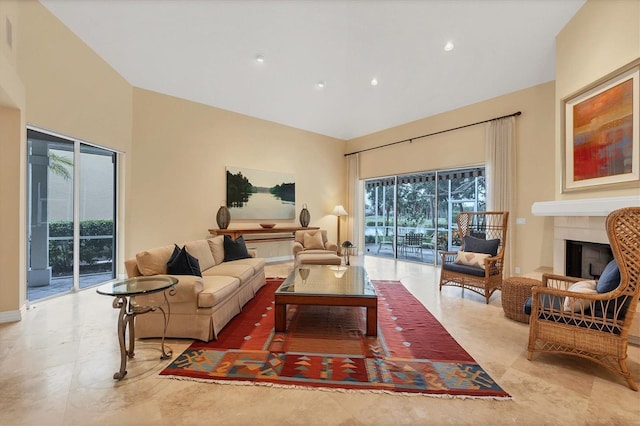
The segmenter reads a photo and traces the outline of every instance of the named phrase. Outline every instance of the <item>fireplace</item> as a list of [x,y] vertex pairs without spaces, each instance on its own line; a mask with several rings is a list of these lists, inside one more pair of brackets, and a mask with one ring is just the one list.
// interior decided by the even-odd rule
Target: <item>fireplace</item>
[[[606,198],[541,202],[534,203],[532,207],[532,214],[539,216],[554,216],[553,259],[553,273],[561,275],[580,276],[590,279],[594,279],[589,272],[589,264],[592,264],[592,272],[596,272],[600,265],[605,262],[605,253],[610,252],[608,237],[606,231],[606,217],[611,211],[621,208],[635,206],[640,206],[640,196]],[[581,262],[579,275],[567,270],[567,262],[571,263],[572,259],[566,257],[577,257],[575,247],[570,246],[575,243],[581,245]],[[640,314],[636,313],[630,332],[630,343],[640,344]],[[589,250],[586,261],[584,258],[585,245]],[[597,253],[590,252],[594,247]]]
[[607,244],[596,243],[581,241],[566,240],[565,271],[568,276],[578,277],[597,280],[600,276],[606,265],[613,259],[613,255],[610,246]]
[[[608,246],[609,242],[606,230],[606,216],[612,211],[619,208],[640,205],[640,196],[630,196],[626,197],[617,197],[593,199],[569,200],[542,202],[535,202],[532,207],[532,214],[539,216],[554,216],[553,263],[553,272],[562,275],[570,275],[567,270],[567,241],[581,242]],[[582,273],[579,275],[592,280],[587,270],[586,274]]]

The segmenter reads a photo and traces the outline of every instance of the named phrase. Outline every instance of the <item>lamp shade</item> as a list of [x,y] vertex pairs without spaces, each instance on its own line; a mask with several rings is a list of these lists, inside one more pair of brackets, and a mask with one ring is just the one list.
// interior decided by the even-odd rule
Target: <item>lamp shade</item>
[[335,206],[331,214],[333,215],[340,216],[347,216],[348,214],[342,205],[339,205]]

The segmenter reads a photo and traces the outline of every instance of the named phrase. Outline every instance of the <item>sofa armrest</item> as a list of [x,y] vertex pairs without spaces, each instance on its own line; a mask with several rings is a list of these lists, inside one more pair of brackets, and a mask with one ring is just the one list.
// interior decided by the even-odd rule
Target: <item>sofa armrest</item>
[[336,243],[330,242],[326,242],[325,245],[325,250],[332,251],[337,253],[338,251],[338,246]]
[[294,240],[292,248],[294,256],[294,257],[297,256],[298,253],[304,250],[304,248],[302,244]]
[[[177,279],[178,283],[174,288],[174,290],[167,290],[167,296],[169,303],[176,303],[193,302],[195,307],[197,306],[198,300],[198,294],[204,290],[203,281],[202,277],[190,275],[166,275]],[[136,296],[136,301],[139,305],[152,306],[164,304],[164,297],[163,292],[157,292],[148,295]]]
[[256,258],[257,256],[257,250],[253,249],[247,249],[248,254],[253,258]]
[[440,251],[440,253],[442,260],[442,264],[453,263],[454,263],[455,260],[458,252],[456,251]]
[[127,273],[127,277],[131,278],[134,277],[141,276],[142,274],[138,268],[136,258],[131,258],[133,259],[129,259],[125,260],[125,268]]
[[202,277],[191,275],[174,275],[173,277],[179,280],[179,282],[175,287],[175,293],[169,296],[169,301],[180,302],[192,301],[197,304],[198,294],[203,291],[204,287]]
[[486,274],[487,277],[493,275],[501,273],[503,268],[503,254],[499,254],[496,256],[491,256],[484,259],[484,262]]
[[572,277],[545,273],[542,278],[542,286],[545,287],[553,288],[562,290],[566,290],[573,284],[580,281],[585,280],[585,278]]

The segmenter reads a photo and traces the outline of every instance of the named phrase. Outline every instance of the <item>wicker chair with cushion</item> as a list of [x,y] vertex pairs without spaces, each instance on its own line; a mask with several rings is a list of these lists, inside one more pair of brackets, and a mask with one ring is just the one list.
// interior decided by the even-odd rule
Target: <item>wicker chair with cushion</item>
[[509,212],[460,212],[457,219],[459,233],[462,240],[462,245],[460,251],[441,252],[442,264],[439,287],[441,291],[443,286],[455,286],[470,290],[484,296],[488,305],[492,293],[501,288],[503,277],[504,251],[506,243],[508,219]]
[[598,363],[624,378],[631,389],[637,391],[638,387],[626,365],[628,337],[638,301],[640,289],[640,206],[613,211],[606,220],[607,232],[614,258],[606,267],[595,286],[581,278],[544,274],[542,286],[532,288],[532,297],[525,305],[525,312],[531,313],[528,351],[528,360],[532,359],[534,352],[544,352],[568,354],[592,360]]

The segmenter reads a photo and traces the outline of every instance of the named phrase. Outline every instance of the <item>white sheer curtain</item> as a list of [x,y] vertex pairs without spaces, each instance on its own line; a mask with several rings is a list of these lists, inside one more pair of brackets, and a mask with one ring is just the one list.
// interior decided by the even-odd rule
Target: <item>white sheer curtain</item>
[[362,192],[359,176],[359,154],[347,155],[347,210],[348,214],[347,219],[347,239],[358,247],[358,252],[362,251],[363,244],[364,240],[361,241],[362,203]]
[[512,244],[515,230],[513,226],[515,210],[515,195],[516,181],[515,158],[516,150],[516,117],[510,117],[491,121],[486,125],[486,167],[487,211],[506,211],[510,213],[505,251],[505,265],[504,270],[505,276],[510,276],[513,256]]

